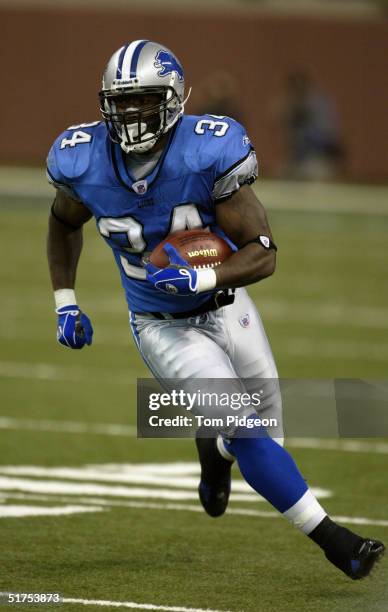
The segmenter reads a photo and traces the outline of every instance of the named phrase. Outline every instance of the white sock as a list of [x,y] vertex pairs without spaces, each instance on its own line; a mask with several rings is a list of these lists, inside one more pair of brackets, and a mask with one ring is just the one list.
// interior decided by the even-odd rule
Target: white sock
[[327,514],[316,499],[310,490],[307,490],[305,494],[290,508],[282,514],[299,529],[307,535],[316,528],[318,524],[324,519]]

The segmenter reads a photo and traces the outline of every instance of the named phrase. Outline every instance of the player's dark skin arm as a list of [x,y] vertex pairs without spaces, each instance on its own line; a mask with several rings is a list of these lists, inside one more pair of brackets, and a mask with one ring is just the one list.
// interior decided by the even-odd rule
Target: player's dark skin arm
[[265,235],[272,239],[271,233],[264,208],[249,185],[245,185],[229,199],[216,205],[216,219],[219,226],[240,249],[216,269],[217,281],[217,286],[234,288],[251,284],[270,276],[275,271],[276,261],[276,253],[273,249],[267,250],[258,243],[247,244],[250,240],[254,239],[259,235]]
[[76,201],[69,197],[61,190],[57,190],[56,196],[53,207],[54,212],[58,219],[52,214],[50,214],[47,240],[47,254],[52,285],[54,290],[65,288],[73,289],[75,282],[77,265],[81,253],[83,240],[82,233],[82,227],[92,216],[89,210],[81,203]]

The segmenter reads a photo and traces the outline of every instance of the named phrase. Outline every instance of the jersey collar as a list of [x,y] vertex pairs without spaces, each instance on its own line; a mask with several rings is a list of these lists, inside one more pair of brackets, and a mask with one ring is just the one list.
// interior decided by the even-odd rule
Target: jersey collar
[[162,154],[153,170],[147,175],[140,180],[136,180],[129,172],[125,159],[125,154],[119,145],[111,142],[111,158],[117,180],[125,188],[133,193],[137,193],[136,189],[132,189],[134,184],[142,183],[145,184],[144,194],[156,179],[162,169],[165,158],[173,143],[178,127],[181,122],[181,118],[172,129],[168,140]]

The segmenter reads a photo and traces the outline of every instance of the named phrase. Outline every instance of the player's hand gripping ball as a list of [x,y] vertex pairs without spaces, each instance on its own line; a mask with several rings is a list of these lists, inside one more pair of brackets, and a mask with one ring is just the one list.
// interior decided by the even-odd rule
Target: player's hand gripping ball
[[207,280],[203,282],[206,275],[206,270],[214,268],[219,265],[232,254],[232,250],[225,240],[215,234],[202,230],[186,230],[172,233],[154,249],[146,265],[147,279],[158,289],[166,293],[184,296],[193,295],[207,289]]
[[69,305],[57,309],[56,312],[58,316],[57,331],[57,339],[60,344],[69,348],[76,349],[81,349],[85,344],[90,345],[92,344],[93,329],[89,318],[83,313],[82,313],[77,305]]

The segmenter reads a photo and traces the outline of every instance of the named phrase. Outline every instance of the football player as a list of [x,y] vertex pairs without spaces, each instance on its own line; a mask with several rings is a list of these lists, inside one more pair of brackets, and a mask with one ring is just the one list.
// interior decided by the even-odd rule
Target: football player
[[[162,45],[146,40],[139,40],[123,46],[114,53],[107,64],[99,97],[103,121],[71,126],[56,139],[48,155],[47,175],[57,190],[49,221],[48,258],[58,318],[57,338],[62,345],[76,350],[92,343],[93,329],[89,318],[80,309],[74,290],[76,271],[82,245],[82,226],[94,216],[98,231],[112,250],[119,269],[130,312],[130,323],[136,344],[152,374],[159,379],[181,379],[184,386],[197,378],[234,380],[277,379],[277,370],[260,317],[244,287],[270,276],[275,270],[276,248],[263,207],[250,187],[258,173],[255,151],[243,127],[231,118],[211,115],[193,116],[184,114],[186,100],[182,66],[174,54]],[[289,453],[283,448],[281,439],[261,434],[246,436],[241,426],[211,438],[198,436],[196,441],[201,465],[200,499],[206,513],[217,517],[226,511],[230,489],[232,463],[236,460],[245,480],[291,522],[321,547],[329,560],[353,580],[367,576],[384,551],[384,545],[378,541],[361,537],[331,520],[309,489]],[[151,251],[172,231],[205,227],[227,239],[236,251],[216,269],[193,270],[169,244],[165,248],[171,263],[164,270],[143,262],[145,254]],[[281,404],[279,393],[273,392],[270,410],[280,416]]]

